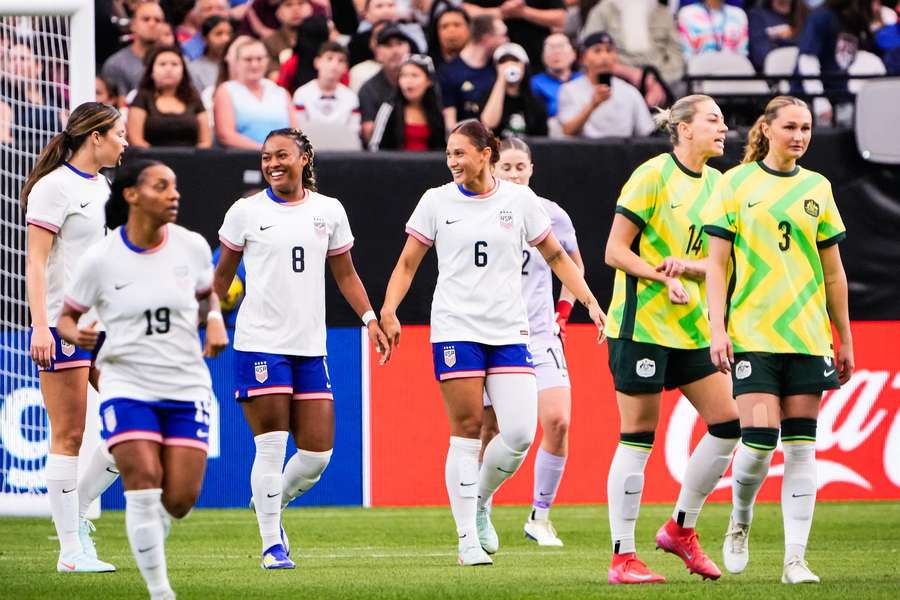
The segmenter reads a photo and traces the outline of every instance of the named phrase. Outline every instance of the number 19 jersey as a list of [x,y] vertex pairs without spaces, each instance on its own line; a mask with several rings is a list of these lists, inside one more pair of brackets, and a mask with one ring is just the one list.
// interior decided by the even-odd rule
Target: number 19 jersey
[[431,309],[431,342],[468,341],[491,345],[523,344],[529,342],[529,326],[522,291],[522,257],[526,242],[533,246],[544,240],[551,230],[551,221],[540,200],[528,187],[497,179],[493,190],[477,196],[469,195],[452,182],[426,191],[407,223],[407,233],[428,246],[434,245],[437,253],[439,274]]

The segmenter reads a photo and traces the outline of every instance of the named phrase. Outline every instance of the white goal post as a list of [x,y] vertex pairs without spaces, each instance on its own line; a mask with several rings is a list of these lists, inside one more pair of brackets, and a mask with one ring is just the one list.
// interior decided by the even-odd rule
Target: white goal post
[[[25,294],[24,267],[26,224],[18,199],[21,188],[45,142],[61,130],[67,114],[77,105],[95,98],[94,0],[0,0],[0,515],[49,515],[43,470],[49,448],[49,427],[38,386],[37,371],[29,356],[28,339],[30,321]],[[89,399],[87,424],[79,462],[83,464],[98,442],[96,396]],[[43,100],[35,104],[35,94]]]

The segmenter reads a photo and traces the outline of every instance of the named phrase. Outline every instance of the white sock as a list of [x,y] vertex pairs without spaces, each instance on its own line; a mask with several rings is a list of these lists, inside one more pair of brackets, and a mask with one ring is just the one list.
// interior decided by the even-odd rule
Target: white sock
[[732,517],[736,523],[748,525],[752,524],[754,504],[757,494],[767,475],[772,458],[773,450],[757,450],[740,443],[735,456],[732,471],[733,480],[732,485],[733,506]]
[[284,467],[282,489],[282,508],[286,507],[293,499],[309,491],[319,480],[322,474],[329,463],[333,450],[318,452],[298,449]]
[[104,443],[99,443],[88,463],[86,468],[81,474],[78,484],[79,510],[79,518],[84,518],[92,503],[110,487],[119,476],[119,472],[112,457]]
[[555,498],[565,468],[566,456],[558,456],[548,452],[540,447],[536,453],[534,468],[533,509],[535,519],[544,520],[548,519],[550,508]]
[[128,491],[125,492],[126,504],[126,529],[131,549],[136,562],[151,595],[156,595],[172,591],[168,578],[164,546],[163,509],[161,502],[161,488]]
[[692,453],[688,462],[672,519],[683,528],[694,528],[701,510],[707,498],[712,492],[731,462],[733,452],[739,438],[728,439],[717,437],[707,433],[700,441]]
[[785,463],[781,497],[785,538],[785,560],[795,556],[804,557],[813,518],[817,492],[815,450],[815,442],[802,442],[800,443],[784,443],[783,447]]
[[479,474],[478,461],[481,445],[480,439],[473,439],[451,436],[445,467],[445,478],[451,510],[456,524],[460,545],[462,546],[477,542],[476,511],[476,497]]
[[630,445],[627,438],[623,438],[618,445],[608,474],[607,491],[610,528],[614,553],[623,554],[635,552],[635,525],[639,514],[641,497],[644,485],[644,470],[652,449],[653,435],[652,432],[641,434],[623,434],[623,436],[648,436],[647,441],[643,441],[638,445]]
[[514,373],[516,374],[493,374],[486,377],[485,386],[492,403],[498,423],[499,433],[488,445],[484,451],[480,473],[478,495],[478,509],[484,509],[490,502],[493,495],[500,485],[514,474],[524,460],[534,438],[537,425],[537,392],[535,376],[528,374]]
[[51,512],[59,541],[61,556],[71,556],[82,553],[82,548],[79,537],[78,493],[77,486],[78,457],[55,454],[50,454],[46,462],[45,473]]
[[281,544],[280,525],[281,515],[282,475],[288,435],[288,431],[275,431],[255,436],[256,453],[251,472],[251,486],[259,529],[262,541],[262,550],[265,551],[277,544]]

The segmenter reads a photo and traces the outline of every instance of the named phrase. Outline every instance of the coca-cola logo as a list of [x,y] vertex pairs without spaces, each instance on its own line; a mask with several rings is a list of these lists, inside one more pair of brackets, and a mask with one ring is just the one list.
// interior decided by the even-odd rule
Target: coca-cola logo
[[[816,443],[818,487],[822,489],[829,484],[842,483],[865,490],[859,497],[869,497],[874,488],[883,487],[872,483],[876,480],[900,487],[900,423],[900,404],[888,402],[885,395],[900,389],[900,374],[882,370],[858,370],[850,381],[839,389],[825,394],[819,414]],[[690,455],[692,437],[696,427],[703,427],[694,408],[684,396],[680,396],[669,420],[665,443],[665,461],[669,474],[680,484]],[[784,468],[780,458],[781,449],[780,442],[768,478],[783,476]],[[732,478],[724,476],[715,489],[730,487]],[[881,464],[866,458],[879,455]]]

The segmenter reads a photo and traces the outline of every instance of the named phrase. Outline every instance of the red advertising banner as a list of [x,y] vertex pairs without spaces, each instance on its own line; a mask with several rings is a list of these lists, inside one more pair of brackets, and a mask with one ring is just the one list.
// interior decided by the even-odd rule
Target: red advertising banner
[[[900,322],[859,322],[853,324],[857,372],[848,384],[824,396],[819,420],[817,442],[819,498],[835,500],[900,499],[900,360],[896,340],[900,339]],[[444,481],[444,462],[448,446],[449,430],[438,386],[434,378],[427,326],[404,327],[402,343],[388,366],[378,366],[374,357],[371,369],[371,463],[373,505],[439,505],[447,503]],[[596,346],[591,325],[574,325],[570,328],[566,352],[572,385],[573,407],[569,457],[557,503],[605,503],[606,474],[618,441],[618,419],[613,386],[608,367],[606,345]],[[665,394],[653,453],[646,469],[645,502],[674,502],[691,449],[705,432],[705,427],[688,401],[676,391]],[[533,450],[523,468],[498,492],[497,503],[527,504],[532,498]],[[761,500],[779,500],[782,470],[782,453],[777,450],[768,479],[759,495]],[[710,500],[730,501],[730,471]]]

